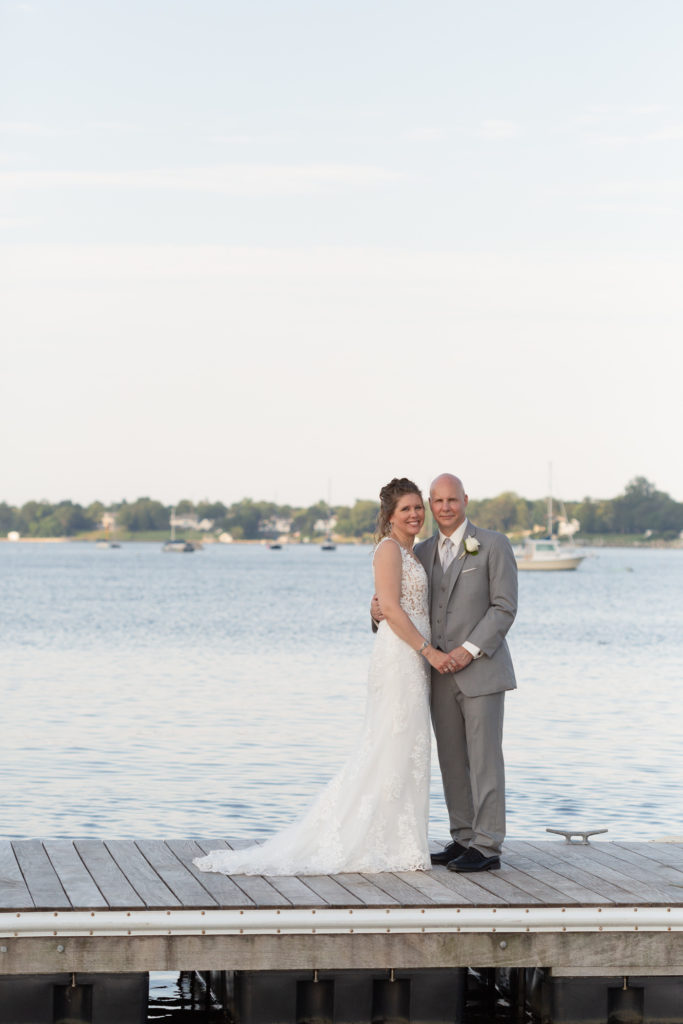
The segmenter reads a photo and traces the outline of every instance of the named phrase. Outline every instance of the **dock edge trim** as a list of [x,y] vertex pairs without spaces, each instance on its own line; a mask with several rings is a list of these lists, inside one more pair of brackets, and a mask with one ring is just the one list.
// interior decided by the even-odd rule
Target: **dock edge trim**
[[683,931],[683,906],[657,906],[603,907],[393,908],[236,909],[120,911],[22,911],[0,912],[0,938],[78,936],[209,935],[384,934],[461,933],[624,932]]

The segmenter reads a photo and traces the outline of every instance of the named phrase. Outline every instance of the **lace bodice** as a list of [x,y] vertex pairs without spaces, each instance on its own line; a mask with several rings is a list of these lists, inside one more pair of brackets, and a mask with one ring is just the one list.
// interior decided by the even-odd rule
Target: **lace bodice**
[[375,554],[382,544],[389,542],[397,545],[401,551],[402,561],[402,571],[400,605],[417,628],[423,631],[425,623],[429,624],[428,577],[423,567],[416,557],[396,541],[386,536],[380,541],[375,549]]

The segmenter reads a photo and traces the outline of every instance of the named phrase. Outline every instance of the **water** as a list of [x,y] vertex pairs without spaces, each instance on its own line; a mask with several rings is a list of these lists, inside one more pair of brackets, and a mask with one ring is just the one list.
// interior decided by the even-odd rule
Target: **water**
[[[0,544],[0,670],[2,674],[2,837],[108,837],[267,836],[291,820],[344,761],[363,716],[366,669],[372,641],[368,607],[372,589],[370,549],[341,546],[333,553],[302,545],[274,552],[260,546],[211,546],[192,555],[162,555],[158,544],[133,544],[107,551],[88,544],[4,544]],[[642,839],[683,833],[681,802],[682,763],[679,716],[683,653],[683,550],[604,549],[587,559],[576,573],[520,573],[520,611],[509,637],[520,688],[505,699],[509,835],[516,838],[545,837],[545,827],[609,828],[609,837]],[[448,834],[437,766],[432,773],[431,835]]]
[[[344,760],[362,719],[367,662],[372,642],[368,612],[372,561],[367,547],[342,547],[327,553],[305,545],[274,552],[258,546],[211,546],[192,555],[162,555],[157,544],[129,544],[115,551],[84,544],[1,544],[0,549],[0,659],[3,699],[0,759],[4,837],[268,835],[290,820]],[[682,832],[681,805],[680,683],[683,648],[683,550],[602,550],[573,573],[520,573],[520,612],[509,636],[520,688],[505,699],[509,830],[512,837],[540,836],[546,826],[609,827],[611,837],[642,838]],[[431,833],[446,835],[446,819],[437,767],[433,768]]]

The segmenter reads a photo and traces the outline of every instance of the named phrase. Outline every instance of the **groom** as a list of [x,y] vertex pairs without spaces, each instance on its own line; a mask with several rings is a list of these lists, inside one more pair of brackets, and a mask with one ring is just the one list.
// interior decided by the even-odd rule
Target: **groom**
[[[440,531],[413,548],[429,577],[432,644],[451,655],[446,675],[432,670],[431,709],[452,840],[445,850],[432,856],[432,861],[460,873],[500,868],[500,853],[505,833],[505,784],[502,745],[504,692],[517,686],[505,636],[515,618],[517,603],[517,569],[513,551],[505,535],[473,526],[466,518],[468,499],[460,480],[449,473],[435,478],[430,489],[430,508]],[[373,618],[379,618],[377,602],[373,601]]]
[[502,745],[504,692],[517,686],[505,636],[515,618],[517,603],[517,568],[513,551],[505,535],[473,526],[466,518],[468,499],[460,479],[447,473],[435,478],[430,488],[430,508],[440,531],[414,548],[430,579],[432,643],[450,654],[451,675],[432,671],[431,711],[453,842],[431,860],[435,863],[446,863],[449,869],[462,873],[500,868],[500,852],[505,833],[505,784]]

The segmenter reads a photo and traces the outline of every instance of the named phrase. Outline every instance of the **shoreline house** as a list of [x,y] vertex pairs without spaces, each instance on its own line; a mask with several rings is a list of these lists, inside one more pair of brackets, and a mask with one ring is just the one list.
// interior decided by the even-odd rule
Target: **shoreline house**
[[176,514],[172,513],[170,519],[170,526],[177,529],[192,530],[203,532],[207,532],[213,529],[215,520],[205,518],[200,520],[195,513]]

